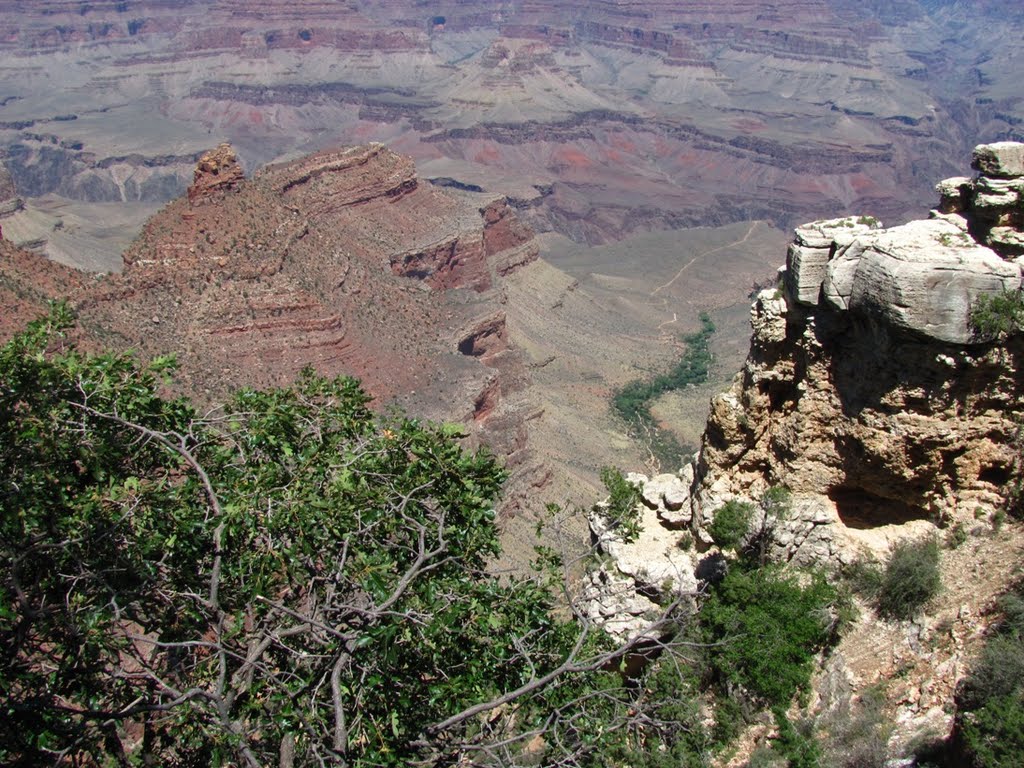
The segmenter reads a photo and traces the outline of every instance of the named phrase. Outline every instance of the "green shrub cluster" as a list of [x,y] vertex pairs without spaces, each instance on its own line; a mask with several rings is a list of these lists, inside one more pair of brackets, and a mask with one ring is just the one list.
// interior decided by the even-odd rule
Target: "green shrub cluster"
[[598,512],[626,543],[635,541],[640,532],[640,511],[639,506],[641,499],[639,487],[634,483],[629,482],[618,468],[605,466],[600,471],[600,477],[608,495],[606,499],[598,508]]
[[939,571],[940,548],[937,540],[931,537],[921,540],[904,542],[895,546],[885,568],[877,599],[878,610],[884,616],[901,619],[908,619],[920,612],[924,607],[941,590],[941,575]]
[[668,392],[703,383],[707,380],[711,362],[709,340],[715,330],[715,325],[706,313],[700,313],[701,329],[683,338],[688,348],[682,357],[670,371],[646,380],[634,380],[615,392],[612,398],[612,408],[638,435],[646,437],[652,451],[663,466],[679,465],[682,461],[686,449],[671,435],[660,430],[650,410],[652,400]]
[[743,567],[737,563],[731,567],[723,580],[712,589],[699,614],[704,640],[708,645],[708,662],[714,680],[726,688],[743,691],[751,700],[766,706],[788,706],[794,696],[809,685],[815,654],[836,642],[846,610],[844,596],[819,572],[802,579],[797,574],[785,573],[779,566]]
[[730,500],[716,511],[707,530],[715,544],[723,550],[734,549],[739,546],[749,532],[755,508],[752,503]]
[[1024,329],[1024,291],[1019,289],[993,294],[983,294],[978,297],[971,308],[970,324],[977,338],[987,340],[1002,340]]

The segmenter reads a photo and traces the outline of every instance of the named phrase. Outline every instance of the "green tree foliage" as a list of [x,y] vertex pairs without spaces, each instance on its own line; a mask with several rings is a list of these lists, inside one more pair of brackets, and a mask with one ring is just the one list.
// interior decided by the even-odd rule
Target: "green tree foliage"
[[778,737],[771,748],[785,758],[788,768],[819,768],[822,764],[822,753],[821,746],[815,738],[810,723],[802,723],[800,728],[792,723],[788,717],[784,707],[778,705],[772,710],[778,729]]
[[979,296],[971,308],[970,323],[973,331],[979,339],[992,340],[1002,340],[1024,329],[1024,292],[1019,289],[993,294],[984,294]]
[[625,385],[614,394],[612,400],[612,408],[636,433],[647,441],[656,458],[664,465],[679,464],[685,451],[672,436],[660,430],[650,410],[650,403],[662,394],[706,382],[711,364],[710,339],[716,328],[708,313],[700,313],[701,330],[684,338],[687,348],[686,352],[671,370],[647,380],[635,380]]
[[735,563],[720,583],[715,586],[701,608],[700,619],[704,640],[708,645],[708,662],[715,679],[727,690],[738,691],[761,705],[787,707],[794,695],[809,684],[815,654],[837,641],[843,598],[821,573],[812,574],[804,585],[796,574],[785,573],[776,565],[747,569]]
[[640,532],[640,513],[639,506],[641,499],[639,486],[628,481],[619,469],[607,466],[600,469],[600,478],[608,494],[607,499],[598,506],[597,511],[613,529],[617,530],[624,542],[635,541]]
[[[599,764],[605,750],[643,749],[643,684],[626,687],[615,666],[631,648],[614,648],[584,621],[559,620],[544,580],[499,579],[484,570],[499,548],[492,506],[505,475],[488,454],[463,452],[451,430],[403,418],[374,416],[356,381],[303,375],[294,386],[266,391],[242,390],[218,411],[200,415],[189,402],[160,394],[171,361],[158,359],[145,369],[125,355],[88,356],[61,346],[58,331],[71,319],[60,309],[0,349],[0,763],[25,766],[45,764],[302,765],[514,764],[526,756],[540,763]],[[657,744],[669,750],[698,731],[691,716],[686,727],[659,726]]]

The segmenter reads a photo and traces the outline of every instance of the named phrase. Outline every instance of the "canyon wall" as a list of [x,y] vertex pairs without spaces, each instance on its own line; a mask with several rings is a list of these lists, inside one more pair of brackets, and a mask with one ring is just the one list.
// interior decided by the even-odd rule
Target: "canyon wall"
[[751,309],[752,337],[747,361],[728,391],[715,396],[699,453],[678,475],[630,476],[642,485],[648,542],[626,549],[600,524],[596,536],[609,539],[628,565],[622,573],[639,582],[636,569],[690,571],[683,583],[692,582],[693,557],[675,546],[681,536],[691,537],[699,553],[713,547],[706,528],[722,505],[731,500],[758,503],[772,487],[785,487],[793,494],[791,515],[769,521],[771,558],[796,564],[836,567],[870,554],[883,555],[894,541],[989,517],[1004,505],[1005,486],[1020,469],[1016,445],[1024,412],[1024,341],[1019,333],[996,337],[979,331],[971,317],[982,299],[1021,290],[1024,265],[1024,144],[1005,142],[977,147],[972,157],[977,176],[948,178],[936,187],[942,199],[930,218],[887,229],[870,215],[812,222],[796,229],[777,288],[762,290]]
[[549,471],[532,454],[527,439],[532,408],[524,397],[527,365],[507,341],[502,283],[535,261],[539,250],[530,230],[519,223],[504,199],[490,194],[444,191],[420,180],[412,160],[376,144],[324,151],[293,162],[270,165],[245,180],[234,148],[224,143],[200,157],[187,193],[151,217],[125,255],[123,272],[96,278],[0,241],[0,303],[4,336],[45,312],[47,299],[66,298],[79,317],[74,337],[84,348],[132,350],[142,358],[171,353],[179,360],[174,387],[201,402],[213,404],[234,388],[288,385],[307,366],[326,376],[356,375],[381,408],[396,403],[417,416],[463,423],[469,447],[485,444],[501,456],[512,476],[502,511],[513,516],[530,488],[543,482]]
[[[1019,137],[1021,120],[1019,40],[1024,18],[1013,5],[904,2],[899,8],[838,0],[727,3],[591,2],[572,4],[518,0],[479,5],[448,0],[409,5],[386,1],[349,3],[146,0],[83,2],[0,3],[0,83],[0,147],[21,196],[55,196],[73,203],[149,204],[169,201],[185,190],[197,157],[212,144],[230,140],[249,172],[269,162],[338,144],[383,140],[415,158],[426,175],[507,195],[534,230],[558,232],[582,243],[607,243],[633,233],[763,219],[785,228],[828,212],[868,210],[895,222],[910,217],[933,178],[953,172],[952,160],[976,142]],[[23,240],[45,240],[45,230],[24,214],[17,230]]]
[[[774,561],[826,569],[833,580],[857,561],[886,559],[896,543],[932,537],[945,541],[939,564],[943,587],[924,612],[908,621],[884,620],[866,603],[837,648],[822,661],[814,692],[800,714],[828,732],[838,712],[856,711],[856,699],[872,690],[884,708],[888,758],[913,754],[914,745],[942,739],[951,731],[954,693],[999,615],[998,598],[1018,575],[1024,547],[1018,523],[1004,525],[1007,488],[1021,473],[1020,435],[1024,409],[1024,339],[1019,331],[985,330],[974,314],[991,297],[1020,294],[1024,261],[1024,144],[1005,142],[976,147],[972,164],[977,174],[944,180],[936,186],[941,200],[929,218],[886,229],[872,216],[850,216],[798,226],[777,288],[761,291],[750,312],[753,331],[748,359],[729,390],[716,396],[698,456],[677,474],[627,476],[641,487],[640,537],[627,543],[597,507],[591,521],[592,536],[606,556],[581,586],[590,617],[619,639],[639,635],[672,599],[696,599],[700,580],[713,580],[729,567],[709,533],[709,524],[728,501],[751,503],[754,517],[742,543]],[[754,725],[740,749],[769,737],[769,729]],[[770,490],[782,486],[790,491],[786,505],[772,504]]]

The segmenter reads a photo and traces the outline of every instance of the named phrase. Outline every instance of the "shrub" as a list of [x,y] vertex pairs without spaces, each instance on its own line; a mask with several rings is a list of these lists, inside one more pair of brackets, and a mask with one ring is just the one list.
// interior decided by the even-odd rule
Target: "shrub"
[[946,538],[946,544],[948,548],[953,549],[957,548],[966,542],[969,536],[968,532],[962,521],[958,521],[948,530]]
[[972,758],[972,765],[987,768],[1019,768],[1024,750],[1024,704],[1021,694],[995,697],[987,700],[981,708],[965,713],[959,721],[959,735],[967,752]]
[[805,721],[795,725],[788,719],[784,707],[778,706],[772,709],[778,729],[778,738],[771,748],[786,758],[788,768],[820,768],[822,755],[820,745],[814,737],[812,723]]
[[711,523],[708,527],[708,532],[716,545],[723,549],[735,549],[743,540],[749,532],[752,519],[755,508],[752,504],[731,499],[715,512]]
[[821,573],[811,574],[808,584],[802,585],[796,575],[783,573],[776,565],[749,570],[735,565],[713,590],[700,610],[699,617],[704,641],[709,644],[708,655],[709,665],[718,682],[728,688],[741,688],[758,702],[774,706],[787,706],[795,694],[809,684],[814,655],[837,640],[843,598]]
[[920,540],[902,542],[894,547],[881,578],[877,596],[877,609],[882,616],[898,619],[908,619],[918,614],[923,608],[941,589],[941,576],[939,570],[939,560],[940,552],[937,540],[933,537]]
[[641,502],[640,489],[636,484],[627,480],[619,469],[605,466],[600,471],[600,477],[608,494],[607,498],[598,509],[599,514],[606,520],[611,528],[617,531],[625,542],[635,541],[641,531],[639,506]]
[[[327,380],[307,371],[290,387],[239,391],[217,412],[203,416],[188,400],[163,395],[171,360],[158,357],[146,368],[124,354],[86,355],[60,345],[58,330],[72,320],[64,309],[0,348],[0,765],[24,765],[391,766],[448,764],[497,750],[512,763],[526,755],[540,764],[601,765],[604,750],[625,750],[651,718],[661,717],[657,744],[699,743],[688,692],[663,680],[657,689],[677,691],[671,702],[652,701],[642,676],[628,688],[616,667],[629,648],[611,648],[607,637],[569,619],[543,579],[498,576],[487,568],[500,549],[494,507],[505,473],[485,451],[467,452],[458,443],[460,428],[371,413],[367,396],[351,378]],[[678,655],[662,644],[667,678],[679,671]],[[616,505],[635,490],[615,474]],[[543,733],[543,750],[524,746]]]
[[1001,340],[1020,331],[1024,326],[1024,293],[1019,289],[995,294],[981,294],[975,301],[971,309],[969,322],[976,337],[983,340]]
[[884,688],[878,684],[865,690],[861,695],[855,709],[845,707],[827,720],[824,726],[828,734],[825,744],[826,765],[832,768],[876,768],[885,764],[888,755],[887,744],[892,731],[891,719],[885,709],[886,701]]
[[958,709],[955,721],[954,742],[967,760],[967,765],[1001,768],[1020,765],[1024,749],[1024,595],[1020,584],[1001,599],[1002,620],[986,643],[981,655],[957,693],[956,702]]

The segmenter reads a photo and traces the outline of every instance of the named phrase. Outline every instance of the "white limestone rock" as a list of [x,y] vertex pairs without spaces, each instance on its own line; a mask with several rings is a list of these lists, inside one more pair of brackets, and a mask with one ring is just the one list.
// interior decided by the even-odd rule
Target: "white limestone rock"
[[796,301],[807,306],[817,306],[822,286],[826,276],[830,260],[839,252],[860,238],[880,228],[881,224],[874,217],[850,217],[808,223],[795,229],[795,240],[787,252],[786,279],[788,292]]
[[993,227],[989,232],[987,238],[988,244],[998,249],[1003,253],[1024,254],[1024,233],[1012,227]]
[[1000,178],[1010,178],[1024,176],[1024,143],[1004,141],[976,146],[973,151],[971,167],[988,176]]
[[862,255],[867,248],[873,241],[873,235],[869,234],[852,242],[838,250],[828,267],[823,283],[822,293],[825,303],[839,310],[847,310],[849,306],[849,301],[853,288],[854,277]]
[[958,213],[964,211],[966,195],[972,184],[972,178],[960,176],[941,180],[935,187],[935,191],[940,195],[940,209],[942,213]]
[[1021,179],[1001,179],[989,178],[982,176],[974,184],[971,208],[974,213],[989,220],[1010,214],[1019,204],[1023,184]]
[[[666,525],[663,516],[673,514],[666,503],[666,496],[670,497],[675,512],[689,521],[689,488],[682,478],[672,475],[660,475],[649,480],[641,475],[628,475],[627,479],[643,478],[647,499],[637,507],[640,517],[640,534],[634,542],[624,542],[617,529],[611,529],[601,515],[591,515],[591,529],[600,551],[608,556],[608,562],[597,572],[589,575],[584,595],[588,613],[618,640],[632,639],[644,633],[660,613],[659,598],[651,599],[650,595],[661,595],[665,604],[679,595],[696,595],[697,584],[693,562],[688,552],[679,544],[692,534]],[[656,502],[655,509],[648,505]]]
[[601,568],[588,574],[582,583],[581,604],[587,617],[620,643],[642,636],[661,612],[661,608],[653,601],[638,592],[632,580],[610,568]]
[[786,337],[786,325],[787,305],[784,297],[775,289],[765,289],[759,293],[751,308],[750,317],[754,342],[762,346],[782,342]]
[[989,248],[980,245],[953,224],[943,219],[930,219],[911,223],[875,234],[856,264],[848,306],[850,310],[878,318],[894,326],[945,342],[967,344],[973,341],[969,320],[970,308],[979,295],[1014,289],[1020,287],[1021,273],[1018,266],[1001,258]]

